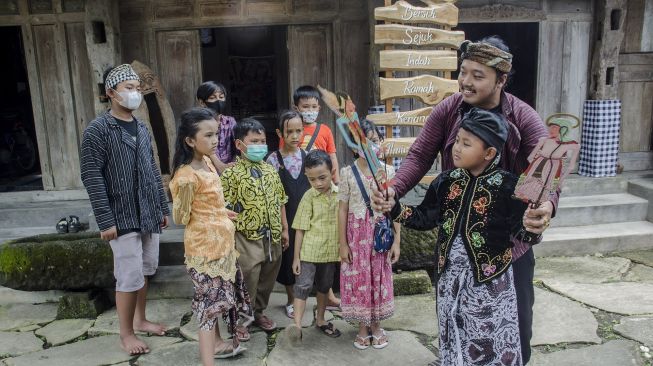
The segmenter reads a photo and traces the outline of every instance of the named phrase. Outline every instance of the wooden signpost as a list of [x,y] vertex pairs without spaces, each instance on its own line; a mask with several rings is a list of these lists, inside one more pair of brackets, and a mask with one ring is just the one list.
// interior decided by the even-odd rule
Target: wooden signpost
[[424,75],[410,78],[380,78],[380,98],[383,100],[400,97],[413,97],[418,98],[425,103],[431,105],[437,104],[447,97],[456,93],[459,89],[457,81],[438,77],[430,75]]
[[389,21],[405,23],[418,23],[422,24],[429,23],[446,26],[456,26],[458,22],[458,8],[451,3],[437,4],[426,7],[418,7],[411,5],[405,1],[401,0],[392,5],[375,9],[375,19]]
[[375,44],[394,44],[412,46],[437,46],[458,48],[464,40],[464,32],[460,31],[451,31],[433,28],[389,24],[384,25],[377,25],[375,28]]
[[385,50],[380,52],[380,70],[430,70],[455,71],[457,68],[457,56],[456,51],[444,50]]
[[432,110],[432,106],[411,111],[376,114],[371,114],[366,117],[369,120],[380,126],[408,126],[423,127],[427,117],[429,116]]
[[[375,44],[383,44],[386,48],[379,55],[380,69],[385,71],[384,77],[380,78],[380,99],[385,101],[386,112],[392,110],[393,98],[416,98],[432,106],[439,103],[445,98],[459,91],[458,82],[451,79],[451,72],[457,69],[457,50],[465,38],[464,32],[450,30],[458,24],[458,9],[454,4],[456,0],[421,0],[426,5],[421,7],[411,5],[403,0],[395,1],[385,0],[385,6],[375,9],[375,19],[386,22],[375,26]],[[423,127],[433,107],[427,107],[411,111],[372,114],[365,117],[378,125],[387,127],[400,126],[414,126]],[[405,157],[416,138],[412,137],[392,138],[392,128],[386,128],[386,138],[383,143],[386,158]],[[392,71],[443,71],[444,77],[425,75],[408,78],[393,78]],[[404,45],[411,49],[393,50],[391,45]],[[435,177],[427,176],[420,182],[428,183]],[[419,24],[419,26],[405,25],[407,24]]]

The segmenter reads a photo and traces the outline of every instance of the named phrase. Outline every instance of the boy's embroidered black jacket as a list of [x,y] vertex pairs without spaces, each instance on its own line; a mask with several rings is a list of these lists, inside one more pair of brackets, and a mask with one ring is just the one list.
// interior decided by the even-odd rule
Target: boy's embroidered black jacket
[[533,244],[537,243],[540,236],[523,230],[522,220],[527,204],[512,197],[518,179],[514,174],[495,168],[488,168],[485,172],[477,177],[472,176],[466,169],[456,169],[443,172],[431,183],[422,203],[418,206],[395,205],[392,211],[393,218],[407,227],[419,230],[428,230],[436,228],[436,239],[438,251],[438,273],[442,273],[446,267],[448,255],[455,237],[460,233],[471,263],[477,283],[487,282],[501,275],[510,265],[512,260],[511,243],[511,236],[521,235],[524,241]]

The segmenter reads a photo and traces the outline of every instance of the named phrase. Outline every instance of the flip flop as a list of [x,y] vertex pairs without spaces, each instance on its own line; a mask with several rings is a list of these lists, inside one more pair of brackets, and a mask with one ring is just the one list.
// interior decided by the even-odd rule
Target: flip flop
[[294,319],[294,308],[293,304],[283,306],[285,307],[285,313],[288,318]]
[[[373,337],[372,344],[373,348],[378,349],[382,349],[386,347],[389,343],[385,330],[381,328],[380,331],[381,331],[381,335],[380,336],[376,336],[372,334],[372,339]],[[382,343],[378,343],[381,338],[384,338],[382,337],[386,337],[386,341]],[[376,340],[377,344],[373,344]]]
[[223,359],[232,358],[242,353],[247,350],[245,347],[243,347],[239,344],[236,348],[231,350],[232,351],[227,351],[225,350],[215,354],[213,358],[219,359]]
[[236,335],[237,339],[241,342],[246,342],[250,340],[251,339],[251,335],[248,330],[247,327],[241,326],[237,326],[236,331]]
[[337,329],[334,326],[331,322],[328,322],[328,323],[321,326],[316,325],[317,328],[321,330],[324,334],[332,338],[336,338],[340,336],[341,332]]
[[[354,339],[353,346],[356,348],[360,350],[364,350],[370,347],[370,343],[366,344],[366,342],[368,342],[371,337],[372,336],[363,337],[359,335],[357,335],[355,341]],[[363,342],[359,343],[359,340]]]

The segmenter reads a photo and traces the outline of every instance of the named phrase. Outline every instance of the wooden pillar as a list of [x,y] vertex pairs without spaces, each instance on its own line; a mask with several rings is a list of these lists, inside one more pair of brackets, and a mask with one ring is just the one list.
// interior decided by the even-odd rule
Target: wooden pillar
[[380,70],[379,57],[379,51],[383,48],[374,42],[376,19],[375,21],[374,11],[377,6],[377,0],[368,0],[368,10],[370,35],[369,37],[370,41],[369,52],[369,62],[370,82],[369,84],[370,106],[374,105],[378,105],[380,101],[379,96],[379,74]]
[[599,0],[597,2],[595,42],[592,63],[590,94],[590,98],[596,100],[605,100],[618,99],[619,81],[619,75],[618,64],[620,49],[624,35],[625,23],[627,7],[627,0]]
[[86,45],[93,79],[94,105],[96,114],[100,114],[106,110],[109,102],[104,98],[103,79],[103,75],[105,70],[110,67],[117,66],[121,61],[120,42],[118,0],[87,0],[85,8],[86,15],[85,20]]

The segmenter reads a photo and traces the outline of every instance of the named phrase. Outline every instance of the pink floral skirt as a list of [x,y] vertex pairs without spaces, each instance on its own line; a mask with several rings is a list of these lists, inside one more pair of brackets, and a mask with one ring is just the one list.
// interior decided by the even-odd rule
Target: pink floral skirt
[[364,219],[356,219],[351,212],[348,217],[347,230],[347,239],[353,259],[351,264],[342,263],[340,272],[342,317],[347,321],[356,324],[361,323],[368,325],[391,317],[394,312],[394,302],[392,268],[387,259],[388,253],[377,254],[373,249],[373,225],[369,220],[369,212]]

